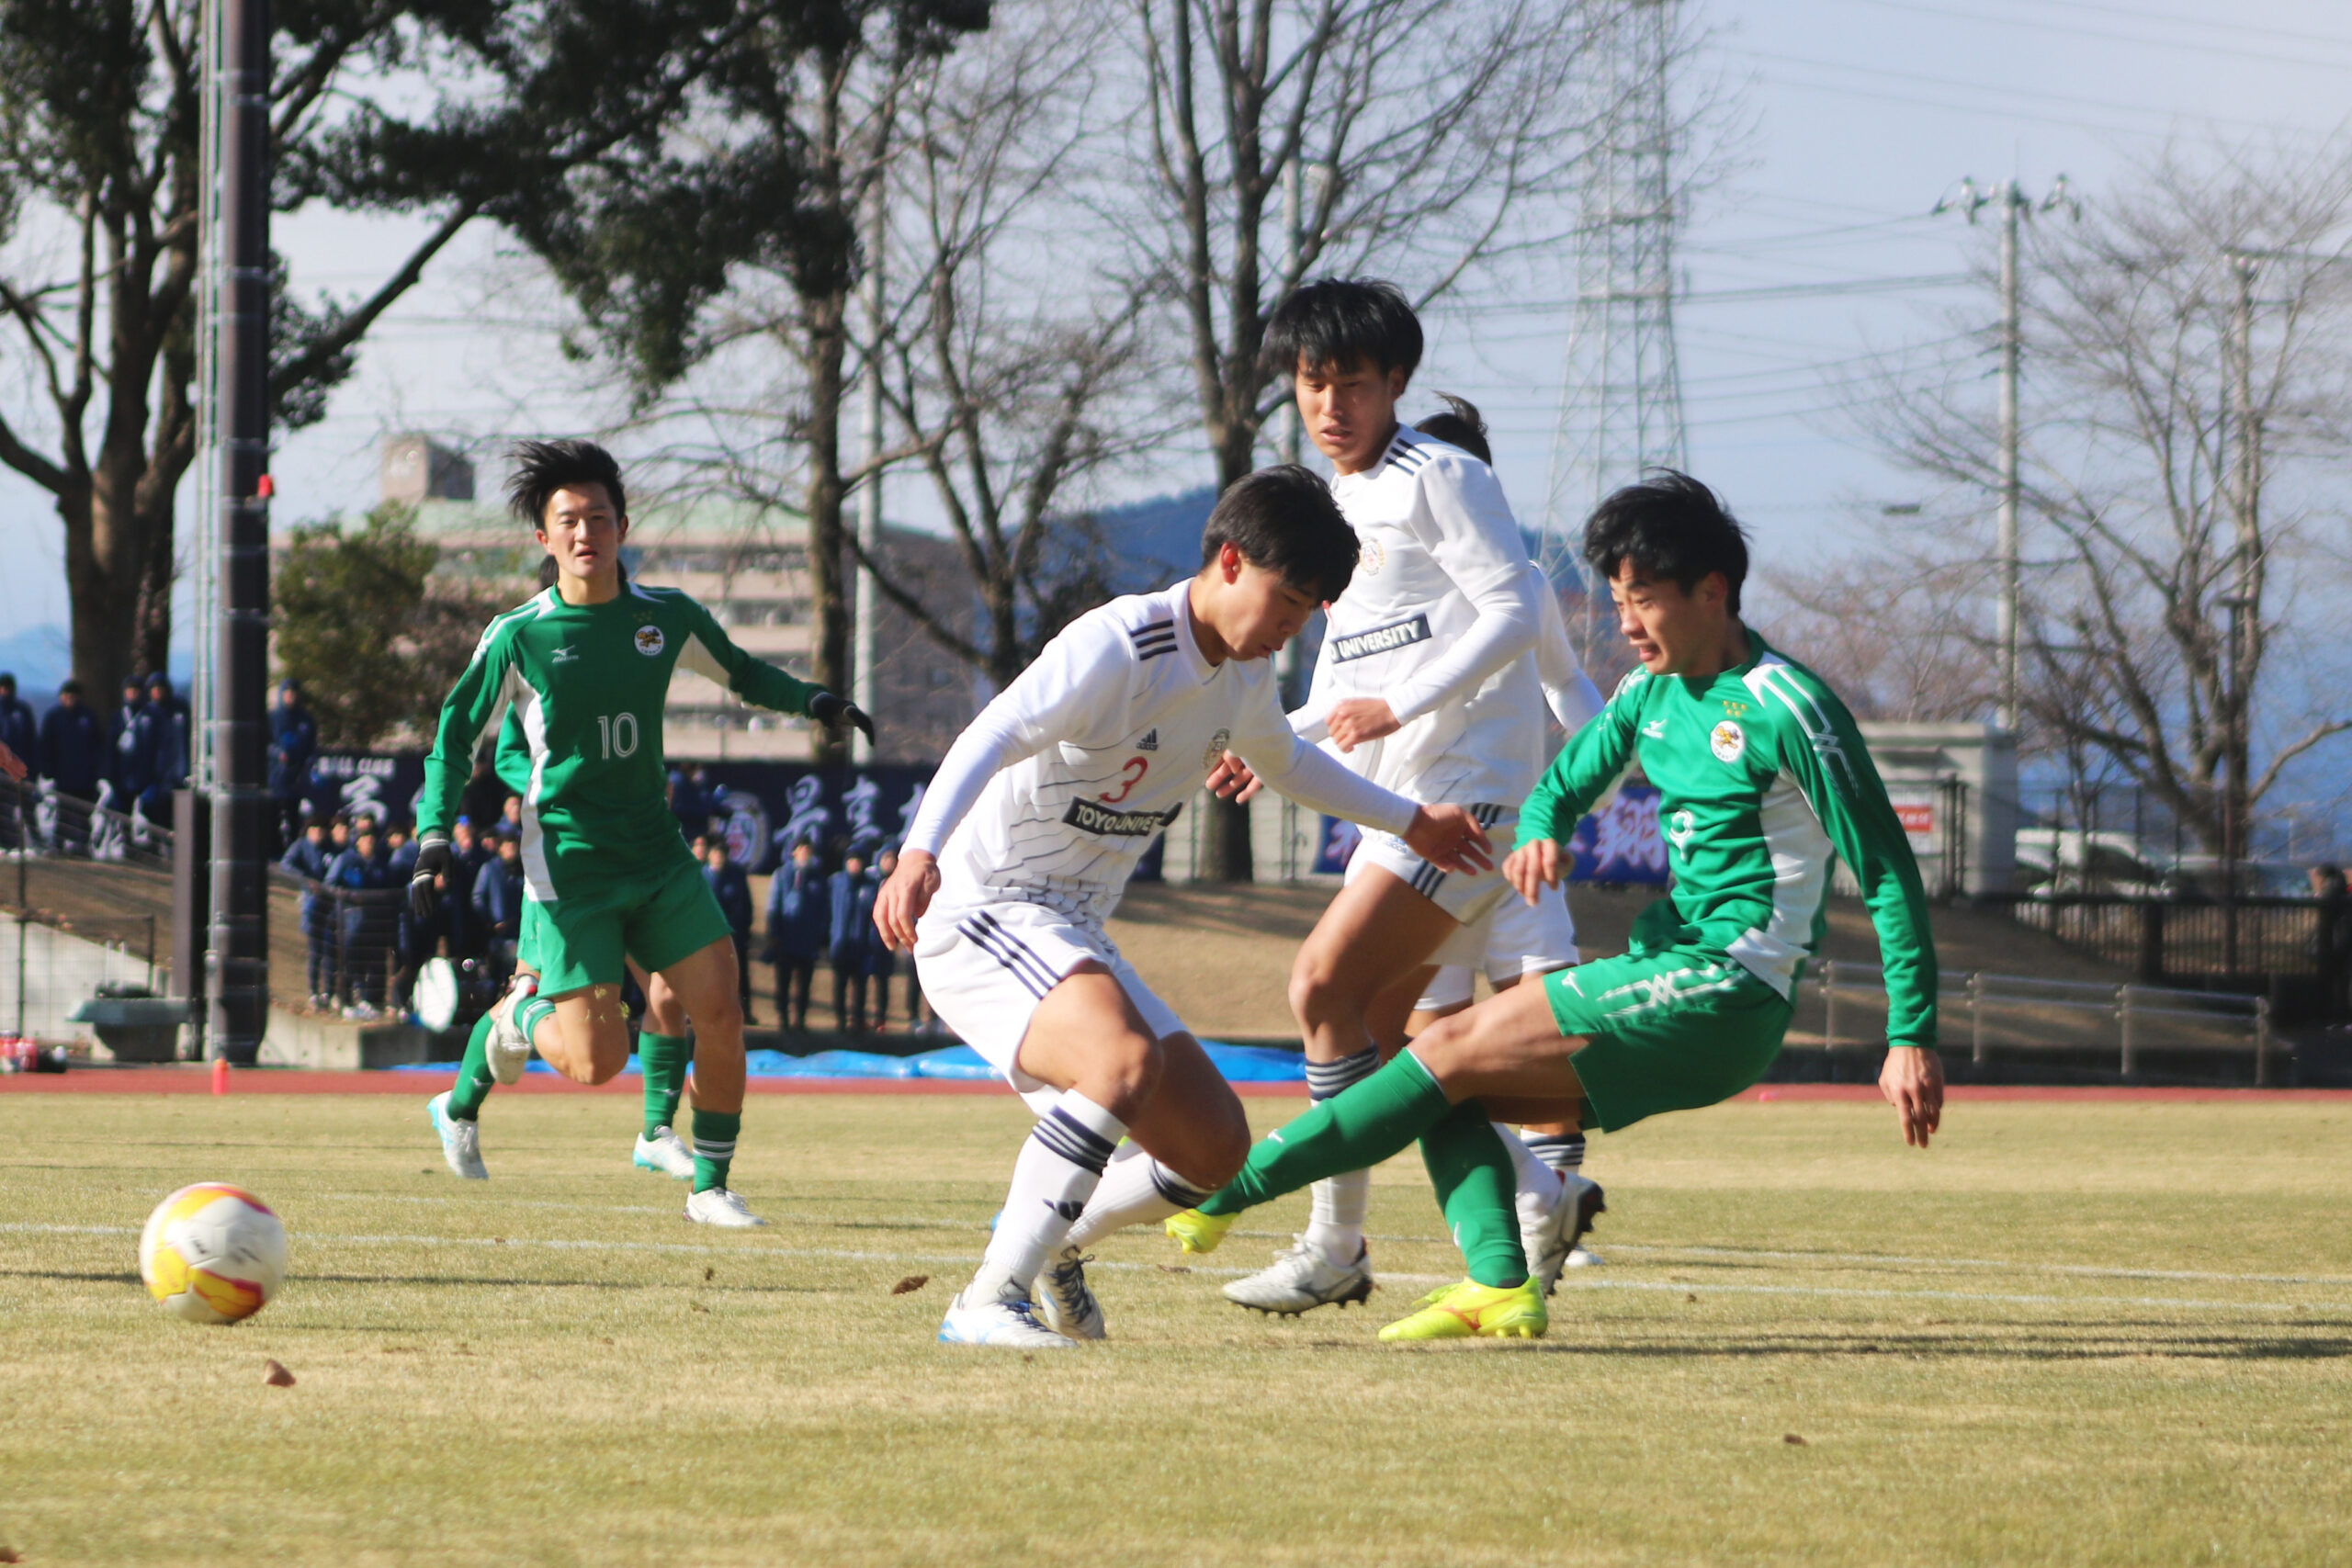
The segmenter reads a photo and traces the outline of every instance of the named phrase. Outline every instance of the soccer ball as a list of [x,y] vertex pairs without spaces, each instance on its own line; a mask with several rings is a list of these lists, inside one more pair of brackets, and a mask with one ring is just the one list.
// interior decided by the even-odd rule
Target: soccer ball
[[283,1224],[258,1199],[236,1187],[222,1183],[198,1183],[171,1193],[151,1214],[141,1234],[139,1257],[141,1275],[152,1295],[170,1313],[192,1322],[219,1325],[237,1322],[259,1311],[277,1293],[286,1270],[287,1245]]

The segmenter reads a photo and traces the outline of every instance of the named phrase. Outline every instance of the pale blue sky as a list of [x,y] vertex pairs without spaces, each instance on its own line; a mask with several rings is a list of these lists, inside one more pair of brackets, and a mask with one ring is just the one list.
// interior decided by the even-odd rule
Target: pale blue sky
[[[1705,66],[1741,88],[1753,130],[1732,179],[1702,204],[1683,254],[1691,296],[1679,316],[1692,463],[1756,528],[1767,557],[1825,540],[1918,490],[1842,432],[1830,380],[1860,355],[1943,333],[1929,312],[1968,301],[1965,290],[1888,284],[1962,271],[1972,236],[1957,219],[1925,216],[1939,194],[1964,174],[1984,181],[2016,174],[2036,192],[2063,171],[2086,200],[2165,138],[2274,128],[2302,138],[2325,134],[2345,118],[2352,70],[2352,7],[2329,0],[1691,0],[1714,32]],[[386,322],[324,423],[291,439],[274,463],[282,505],[303,516],[367,506],[375,496],[377,439],[391,428],[449,429],[485,438],[593,417],[593,406],[516,367],[553,365],[532,285],[487,262],[498,242],[486,229],[469,237]],[[1560,310],[1500,310],[1473,295],[1431,320],[1432,353],[1420,385],[1468,394],[1489,414],[1505,483],[1524,513],[1542,502],[1567,320]],[[13,477],[0,479],[0,553],[9,563],[6,618],[12,628],[66,618],[57,531],[45,496]],[[294,220],[278,229],[300,288],[362,288],[400,236],[397,226]],[[1205,479],[1206,461],[1184,450],[1119,488],[1136,494]],[[1821,293],[1753,297],[1790,286],[1824,288]]]

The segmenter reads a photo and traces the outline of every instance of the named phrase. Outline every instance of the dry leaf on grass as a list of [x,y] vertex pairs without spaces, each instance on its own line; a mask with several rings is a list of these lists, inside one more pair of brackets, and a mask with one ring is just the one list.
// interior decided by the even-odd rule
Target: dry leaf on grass
[[899,1280],[892,1288],[891,1294],[901,1295],[916,1292],[923,1288],[929,1282],[930,1275],[909,1275]]
[[266,1371],[265,1382],[266,1385],[276,1387],[293,1387],[296,1380],[293,1374],[278,1361],[269,1358],[266,1362]]
[[715,1266],[707,1266],[704,1274],[704,1279],[706,1282],[712,1280],[715,1277]]
[[1807,1446],[1807,1440],[1800,1435],[1793,1433],[1784,1434],[1782,1440],[1785,1444],[1792,1446]]

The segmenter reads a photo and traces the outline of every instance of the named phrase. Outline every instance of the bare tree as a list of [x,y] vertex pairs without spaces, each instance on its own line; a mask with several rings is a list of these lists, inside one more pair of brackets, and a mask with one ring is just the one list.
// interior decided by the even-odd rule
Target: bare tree
[[1069,620],[1109,596],[1111,569],[1082,504],[1087,479],[1107,465],[1163,443],[1164,421],[1137,415],[1148,367],[1145,290],[1107,273],[1084,281],[1072,252],[1087,249],[1073,193],[1090,181],[1097,156],[1099,64],[1106,30],[1091,6],[1032,6],[907,94],[892,201],[892,265],[906,276],[902,298],[875,323],[888,409],[959,547],[983,613],[977,638],[957,632],[903,573],[877,561],[877,585],[938,642],[1002,688]]
[[[1302,281],[1318,273],[1373,273],[1397,279],[1424,303],[1511,249],[1557,239],[1572,226],[1568,196],[1598,109],[1581,77],[1599,17],[1624,0],[1131,0],[1147,113],[1138,130],[1137,193],[1149,202],[1125,218],[1138,254],[1157,264],[1186,343],[1191,391],[1221,490],[1255,467],[1261,431],[1288,378],[1262,363],[1263,332],[1275,306]],[[1248,880],[1251,866],[1245,815],[1228,807],[1214,815],[1207,874],[1219,880]],[[1297,231],[1284,223],[1285,181],[1296,182]]]
[[1758,602],[1745,612],[1778,647],[1825,676],[1860,718],[1907,722],[1962,720],[1980,716],[1992,699],[1996,678],[1983,612],[1991,575],[1984,563],[1926,548],[1896,546],[1826,560],[1804,570],[1767,570],[1747,592]]
[[[2245,856],[2254,812],[2294,760],[2352,726],[2342,702],[2301,714],[2275,697],[2271,664],[2294,602],[2293,572],[2281,570],[2303,545],[2299,484],[2347,453],[2346,327],[2352,324],[2352,160],[2340,143],[2308,156],[2221,147],[2197,157],[2168,151],[2078,223],[2043,223],[2028,242],[2023,324],[2029,395],[2020,502],[2039,537],[2024,552],[2031,568],[2022,626],[2024,707],[2055,750],[2087,749],[2150,792],[2213,853]],[[1996,438],[1978,378],[1952,376],[1934,381],[1889,380],[1863,417],[1883,446],[1908,467],[1983,493],[1997,483]]]

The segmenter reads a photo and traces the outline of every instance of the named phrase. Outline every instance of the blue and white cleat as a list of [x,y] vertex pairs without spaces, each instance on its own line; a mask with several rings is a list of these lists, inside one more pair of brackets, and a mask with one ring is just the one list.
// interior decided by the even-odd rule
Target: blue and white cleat
[[677,1179],[691,1179],[695,1173],[693,1153],[672,1129],[666,1126],[658,1129],[651,1137],[639,1135],[635,1143],[632,1164],[638,1168],[666,1175]]
[[1039,1324],[1034,1304],[1025,1300],[1004,1301],[997,1298],[969,1303],[962,1292],[950,1303],[936,1338],[942,1343],[1032,1350],[1077,1348],[1077,1342]]
[[1091,1258],[1080,1254],[1076,1248],[1067,1247],[1048,1262],[1032,1286],[1033,1304],[1046,1327],[1070,1339],[1101,1341],[1106,1337],[1105,1317],[1085,1278],[1084,1264]]
[[447,1166],[460,1179],[487,1180],[487,1172],[480,1154],[478,1122],[454,1118],[447,1113],[450,1091],[445,1091],[428,1100],[428,1117],[440,1140]]

